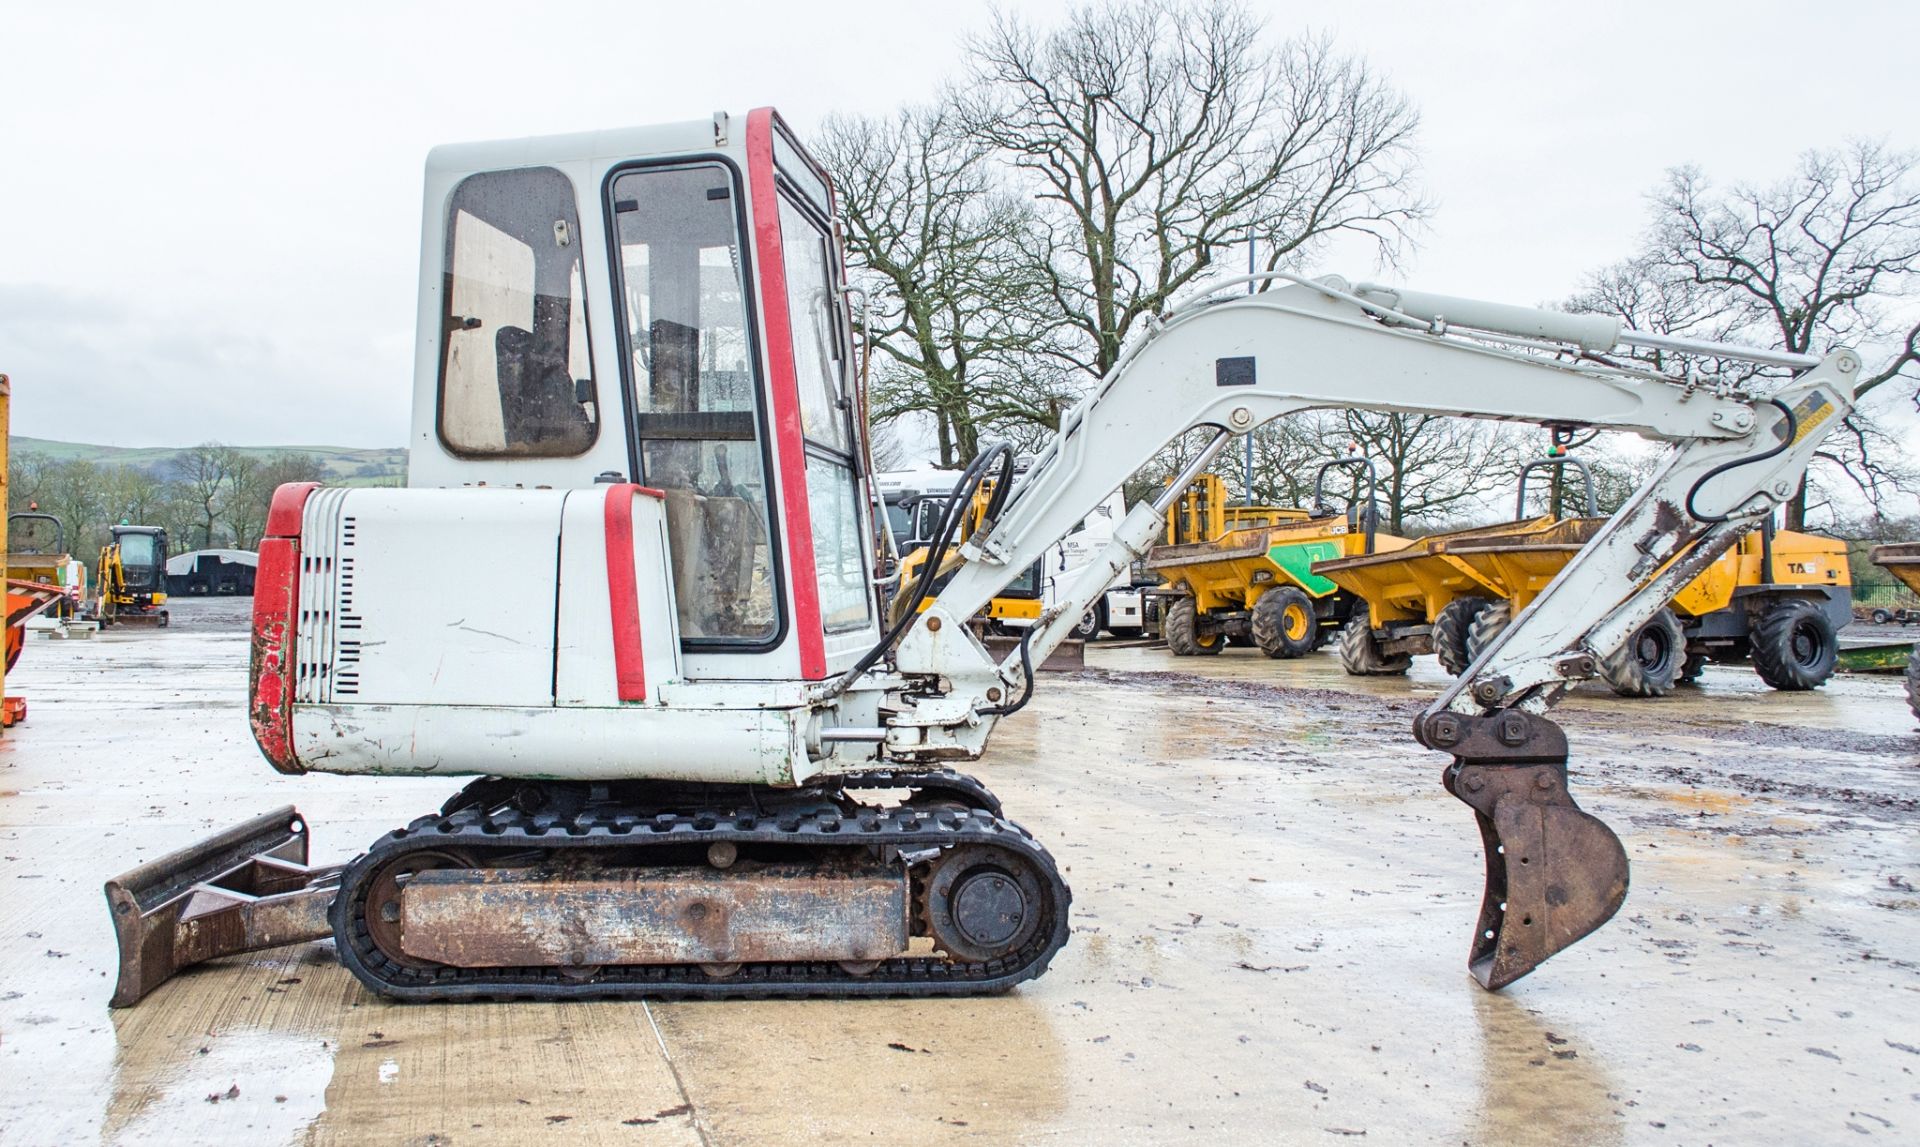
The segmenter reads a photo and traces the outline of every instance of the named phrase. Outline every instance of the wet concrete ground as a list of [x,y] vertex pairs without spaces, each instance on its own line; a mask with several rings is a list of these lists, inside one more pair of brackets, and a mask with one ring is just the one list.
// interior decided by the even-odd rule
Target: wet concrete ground
[[133,1010],[107,1010],[115,954],[99,883],[120,870],[282,802],[297,802],[315,825],[316,861],[335,860],[442,800],[453,782],[278,777],[253,750],[242,711],[245,641],[228,604],[187,603],[171,631],[31,644],[8,686],[31,699],[32,717],[0,745],[0,1143],[1314,1143],[1807,1143],[1920,1138],[1920,738],[1894,678],[1844,678],[1813,695],[1774,694],[1743,668],[1710,667],[1703,688],[1654,702],[1583,693],[1563,705],[1583,803],[1622,833],[1635,869],[1632,893],[1613,924],[1499,995],[1481,992],[1462,967],[1482,875],[1470,814],[1436,784],[1444,758],[1412,747],[1407,722],[1442,682],[1427,658],[1408,680],[1350,680],[1330,654],[1280,664],[1247,649],[1194,661],[1143,648],[1093,647],[1085,674],[1051,678],[976,769],[1070,869],[1076,931],[1046,977],[1003,998],[975,1001],[403,1006],[371,998],[320,943],[185,973]]

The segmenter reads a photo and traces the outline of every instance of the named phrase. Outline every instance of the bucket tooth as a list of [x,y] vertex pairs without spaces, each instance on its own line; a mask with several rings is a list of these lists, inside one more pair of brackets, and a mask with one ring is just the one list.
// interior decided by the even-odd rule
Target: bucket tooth
[[308,824],[293,806],[284,806],[187,848],[150,861],[106,883],[105,890],[119,945],[119,974],[111,1006],[124,1008],[137,1002],[182,968],[213,958],[324,938],[333,933],[327,914],[338,887],[341,866],[308,867]]

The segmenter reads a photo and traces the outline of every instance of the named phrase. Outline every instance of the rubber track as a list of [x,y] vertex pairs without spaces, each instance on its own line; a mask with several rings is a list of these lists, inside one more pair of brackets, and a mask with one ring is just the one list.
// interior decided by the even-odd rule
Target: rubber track
[[[608,805],[571,815],[466,809],[447,816],[429,815],[381,839],[347,869],[331,911],[340,959],[367,987],[392,998],[410,1001],[493,999],[562,1000],[620,998],[726,999],[784,997],[918,997],[998,994],[1041,974],[1067,939],[1070,892],[1048,852],[1021,827],[985,810],[864,809],[849,813],[826,807],[710,810],[687,814],[654,814]],[[958,962],[939,955],[888,958],[867,975],[854,976],[832,961],[744,963],[734,976],[715,980],[695,965],[616,965],[583,982],[567,978],[558,968],[413,968],[389,960],[374,944],[364,922],[370,880],[388,862],[409,851],[442,849],[509,852],[700,845],[720,841],[866,850],[944,848],[966,843],[1007,850],[1027,862],[1054,896],[1032,938],[1021,951],[982,964]],[[862,774],[856,788],[915,787],[925,774]],[[923,869],[915,868],[915,896]]]

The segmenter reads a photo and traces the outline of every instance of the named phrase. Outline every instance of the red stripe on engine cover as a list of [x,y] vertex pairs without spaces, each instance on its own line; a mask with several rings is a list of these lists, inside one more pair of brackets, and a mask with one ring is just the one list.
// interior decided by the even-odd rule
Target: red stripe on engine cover
[[295,617],[298,605],[303,506],[320,483],[287,483],[276,490],[270,505],[265,537],[259,546],[254,595],[250,666],[249,719],[256,742],[271,766],[284,773],[298,774],[306,771],[294,751],[292,722],[295,680]]
[[644,701],[646,695],[643,654],[634,565],[633,499],[637,494],[659,496],[657,492],[632,484],[609,486],[605,504],[605,544],[612,638],[618,701]]

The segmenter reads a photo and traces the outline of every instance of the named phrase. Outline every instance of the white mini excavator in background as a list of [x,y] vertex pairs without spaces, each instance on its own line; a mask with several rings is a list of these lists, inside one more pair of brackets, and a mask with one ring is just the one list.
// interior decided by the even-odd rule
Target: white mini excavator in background
[[[1844,349],[1821,358],[1690,343],[1620,329],[1616,321],[1272,272],[1257,293],[1206,294],[1161,316],[1078,406],[1018,482],[1007,447],[990,447],[962,473],[952,507],[993,478],[986,522],[957,544],[958,510],[940,523],[930,572],[953,545],[964,561],[924,611],[925,583],[889,614],[877,595],[870,476],[854,387],[852,328],[829,179],[770,109],[746,117],[436,149],[427,163],[409,489],[281,488],[261,547],[252,643],[250,719],[263,754],[279,771],[476,778],[436,811],[382,837],[346,866],[307,868],[305,820],[285,807],[108,883],[123,958],[115,1004],[133,1003],[180,967],[213,956],[332,935],[342,961],[373,990],[398,999],[948,995],[999,991],[1040,974],[1067,937],[1069,892],[1049,854],[953,763],[979,758],[996,724],[1028,703],[1037,665],[1161,532],[1166,504],[1237,435],[1310,407],[1354,407],[1633,431],[1673,446],[1646,483],[1414,725],[1421,744],[1451,754],[1444,786],[1475,811],[1486,848],[1486,891],[1469,963],[1483,986],[1505,985],[1609,919],[1627,892],[1625,850],[1569,796],[1566,739],[1544,711],[1702,569],[1792,493],[1821,437],[1850,410],[1858,358]],[[1010,656],[995,660],[965,623],[1169,442],[1196,429],[1209,440],[1157,502],[1136,504]],[[1793,370],[1767,382],[1667,377],[1607,357],[1618,346],[1652,344]]]

